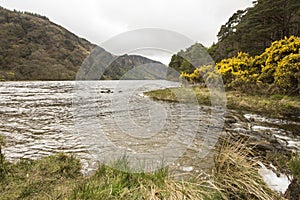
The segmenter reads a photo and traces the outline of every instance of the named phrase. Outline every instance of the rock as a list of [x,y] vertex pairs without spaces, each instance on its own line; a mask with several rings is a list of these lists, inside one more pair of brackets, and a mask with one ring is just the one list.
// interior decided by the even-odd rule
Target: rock
[[284,149],[283,145],[275,138],[271,138],[273,139],[270,139],[270,144],[272,144],[272,145],[275,149],[280,150]]
[[191,166],[183,166],[181,169],[186,172],[190,172],[193,171],[194,168]]
[[290,200],[300,200],[300,180],[295,178],[294,178],[288,187],[288,188],[285,193],[284,196],[286,198]]
[[225,118],[225,122],[230,124],[238,122],[237,121],[237,119],[232,116],[228,116]]
[[276,173],[272,170],[268,169],[263,163],[259,162],[258,161],[258,165],[262,166],[261,167],[258,171],[259,174],[263,179],[268,186],[273,190],[279,193],[284,193],[287,189],[290,183],[289,178],[285,175],[280,173]]
[[268,142],[265,141],[265,142],[252,143],[249,145],[254,146],[254,150],[262,152],[270,151],[274,151],[275,150],[273,146],[273,145]]
[[113,91],[109,89],[105,89],[107,90],[101,90],[100,93],[113,93]]

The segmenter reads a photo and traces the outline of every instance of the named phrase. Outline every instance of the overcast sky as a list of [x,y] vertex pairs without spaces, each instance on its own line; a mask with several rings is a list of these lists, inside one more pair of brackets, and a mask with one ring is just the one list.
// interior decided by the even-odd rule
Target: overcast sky
[[[222,24],[225,24],[230,16],[239,9],[244,9],[251,6],[253,0],[83,0],[0,0],[0,6],[10,9],[13,9],[32,12],[47,16],[52,21],[66,28],[72,32],[98,45],[116,35],[129,31],[142,28],[157,28],[166,29],[180,33],[208,47],[218,40],[216,36]],[[157,55],[157,59],[165,62],[167,55],[161,56]]]

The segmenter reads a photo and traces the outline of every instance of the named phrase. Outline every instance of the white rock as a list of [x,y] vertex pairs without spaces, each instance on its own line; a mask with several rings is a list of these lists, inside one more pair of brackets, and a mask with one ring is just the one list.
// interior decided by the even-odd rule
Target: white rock
[[290,183],[290,182],[287,176],[283,174],[281,174],[281,172],[279,177],[271,170],[266,168],[266,166],[261,163],[258,164],[262,167],[258,170],[258,172],[268,186],[273,190],[279,193],[280,193],[284,194],[288,187]]
[[186,172],[191,172],[194,168],[191,166],[183,166],[181,169]]

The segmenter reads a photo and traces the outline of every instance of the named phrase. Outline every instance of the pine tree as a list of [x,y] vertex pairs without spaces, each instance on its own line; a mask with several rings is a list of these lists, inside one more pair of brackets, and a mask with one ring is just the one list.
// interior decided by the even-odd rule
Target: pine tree
[[221,27],[218,36],[219,42],[211,48],[215,49],[210,53],[216,61],[220,61],[221,59],[235,56],[239,51],[247,52],[252,56],[261,54],[273,41],[279,40],[292,35],[296,36],[300,35],[300,0],[258,0],[254,2],[254,6],[243,11],[239,10],[230,18],[226,24]]

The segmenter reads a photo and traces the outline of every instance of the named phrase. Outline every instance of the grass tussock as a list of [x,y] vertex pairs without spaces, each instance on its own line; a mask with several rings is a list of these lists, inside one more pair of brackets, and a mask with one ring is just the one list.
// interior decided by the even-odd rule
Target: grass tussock
[[265,183],[262,178],[258,173],[258,160],[254,158],[251,149],[247,148],[245,143],[240,141],[234,142],[224,141],[222,145],[219,147],[218,152],[215,157],[215,168],[213,172],[213,176],[215,177],[215,183],[224,193],[227,199],[257,199],[266,200],[283,199],[281,197],[269,188]]
[[173,88],[161,89],[153,91],[145,92],[144,94],[149,97],[156,100],[160,100],[174,102],[191,103],[196,102],[200,104],[209,105],[211,104],[210,97],[210,93],[208,89],[207,88],[199,87],[176,87],[178,88]]
[[7,169],[6,165],[7,166],[4,155],[3,156],[2,150],[2,146],[6,145],[5,144],[3,137],[0,134],[0,180],[3,180],[4,179],[6,174],[7,174]]
[[133,199],[137,200],[150,199],[154,200],[165,199],[172,199],[176,200],[187,199],[220,199],[221,197],[220,193],[217,188],[211,181],[198,178],[194,178],[189,180],[176,180],[168,175],[168,171],[166,167],[152,173],[131,173],[127,171],[121,171],[111,167],[104,166],[100,166],[95,175],[86,179],[75,188],[70,198],[73,199],[112,199],[110,200],[119,199]]
[[69,192],[73,189],[76,184],[76,180],[83,178],[80,172],[81,166],[79,160],[72,156],[62,154],[58,154],[49,157],[43,158],[37,161],[27,160],[22,160],[15,164],[6,162],[4,163],[6,171],[3,175],[3,177],[0,181],[0,199],[63,199],[69,196]]

